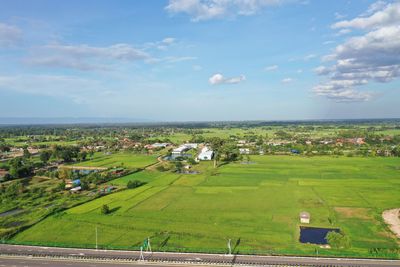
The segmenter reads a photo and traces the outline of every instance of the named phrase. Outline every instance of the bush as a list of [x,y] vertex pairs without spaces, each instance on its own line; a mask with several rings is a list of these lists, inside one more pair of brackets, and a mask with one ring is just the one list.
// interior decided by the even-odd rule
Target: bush
[[130,189],[136,188],[144,184],[144,183],[138,180],[133,180],[135,181],[129,181],[127,184],[127,188]]
[[349,237],[344,234],[345,233],[332,231],[328,233],[326,238],[328,242],[329,245],[333,248],[346,248],[350,247],[350,241]]
[[101,208],[101,214],[105,214],[105,215],[110,213],[110,209],[108,205],[104,204]]

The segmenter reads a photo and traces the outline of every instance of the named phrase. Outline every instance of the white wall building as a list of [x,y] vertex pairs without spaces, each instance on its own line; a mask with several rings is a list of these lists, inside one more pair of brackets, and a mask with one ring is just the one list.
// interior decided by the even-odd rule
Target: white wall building
[[242,154],[250,154],[250,149],[248,148],[239,148],[239,153]]
[[199,159],[197,160],[212,160],[213,156],[214,156],[214,152],[207,147],[203,147],[197,158]]
[[184,152],[185,152],[191,149],[197,148],[198,144],[194,143],[187,143],[182,145],[177,148],[173,149],[171,156],[173,158],[175,158],[183,156]]

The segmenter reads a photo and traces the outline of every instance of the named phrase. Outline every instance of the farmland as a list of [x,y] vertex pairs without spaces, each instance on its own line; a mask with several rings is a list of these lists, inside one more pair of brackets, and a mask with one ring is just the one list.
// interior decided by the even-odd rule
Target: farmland
[[[93,200],[50,217],[15,236],[11,242],[30,244],[88,247],[95,247],[95,229],[97,225],[99,247],[137,249],[145,238],[150,237],[153,249],[165,251],[185,251],[226,252],[226,241],[232,238],[235,252],[243,253],[315,255],[316,251],[321,255],[398,257],[398,244],[394,236],[382,221],[381,214],[384,210],[400,206],[400,158],[312,156],[261,156],[251,155],[248,162],[236,161],[213,168],[212,162],[203,162],[196,166],[200,174],[180,174],[168,171],[146,170],[116,179],[111,182],[122,187],[132,180],[140,180],[147,183],[135,189],[128,189]],[[340,228],[351,239],[351,247],[347,249],[323,249],[318,246],[299,243],[299,214],[303,210],[311,213],[311,226]],[[100,207],[106,203],[113,211],[106,215],[100,213]],[[105,166],[113,160],[94,157],[93,161]]]
[[156,155],[153,156],[128,153],[118,153],[114,154],[106,155],[102,153],[96,153],[93,158],[93,159],[75,164],[73,166],[92,167],[100,167],[109,168],[119,166],[123,166],[129,168],[142,168],[157,162]]

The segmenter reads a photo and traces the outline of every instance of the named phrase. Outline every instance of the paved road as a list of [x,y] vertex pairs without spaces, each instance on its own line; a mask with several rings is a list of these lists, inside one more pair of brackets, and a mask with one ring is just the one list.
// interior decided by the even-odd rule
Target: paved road
[[[149,262],[183,262],[191,265],[198,263],[202,264],[206,263],[229,264],[246,264],[269,265],[292,266],[319,266],[342,267],[386,267],[395,266],[400,267],[400,261],[382,260],[354,259],[326,258],[300,257],[272,256],[231,255],[213,254],[187,253],[169,253],[156,252],[152,253],[145,253],[145,259]],[[73,259],[98,260],[106,260],[110,261],[115,259],[135,261],[139,259],[139,252],[135,251],[113,251],[86,249],[76,249],[62,248],[42,247],[11,245],[6,245],[0,244],[0,259],[4,259],[1,255],[28,256],[44,257],[47,256],[69,258]]]
[[99,262],[91,262],[58,260],[45,259],[20,257],[16,258],[4,258],[0,257],[0,267],[61,267],[124,267],[128,266],[143,267],[175,267],[178,265],[164,264],[158,264],[130,263],[121,263]]

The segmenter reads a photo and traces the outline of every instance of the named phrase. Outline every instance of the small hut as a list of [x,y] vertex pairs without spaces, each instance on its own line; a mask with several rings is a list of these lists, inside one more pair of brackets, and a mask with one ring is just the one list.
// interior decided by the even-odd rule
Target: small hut
[[307,212],[304,211],[300,213],[300,223],[309,224],[310,222],[310,214],[311,213]]

